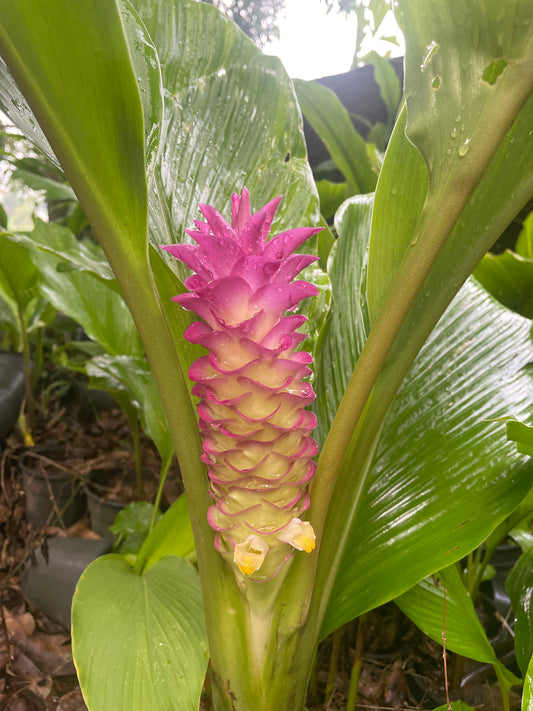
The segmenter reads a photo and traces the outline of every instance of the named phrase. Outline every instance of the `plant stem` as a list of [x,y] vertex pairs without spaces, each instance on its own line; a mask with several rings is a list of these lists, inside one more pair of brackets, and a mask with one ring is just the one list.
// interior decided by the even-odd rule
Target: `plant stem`
[[325,694],[325,703],[327,703],[334,690],[338,668],[340,648],[343,634],[343,628],[341,627],[334,632],[332,638],[332,649],[330,659],[330,663],[328,672],[328,676]]
[[25,440],[32,440],[31,444],[33,444],[33,435],[35,427],[35,402],[33,394],[30,347],[23,314],[19,306],[17,313],[17,318],[19,325],[25,370],[25,403],[27,430],[24,434]]
[[355,649],[353,666],[351,671],[350,682],[346,711],[355,711],[357,699],[358,689],[365,635],[366,619],[366,615],[361,615],[358,620],[357,627],[357,632]]
[[149,536],[155,525],[158,511],[159,511],[164,486],[172,460],[172,457],[168,457],[163,461],[162,461],[160,473],[160,478],[152,515],[149,527],[148,534]]
[[144,483],[142,473],[141,448],[140,443],[140,433],[139,422],[137,414],[130,419],[131,430],[132,434],[133,450],[135,473],[136,487],[138,496],[142,499],[144,495]]

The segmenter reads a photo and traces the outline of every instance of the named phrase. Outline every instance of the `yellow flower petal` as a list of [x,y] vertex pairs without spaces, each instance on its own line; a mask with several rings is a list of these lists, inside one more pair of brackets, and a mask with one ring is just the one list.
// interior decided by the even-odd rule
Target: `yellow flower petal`
[[289,523],[277,537],[279,541],[288,543],[295,548],[310,553],[315,547],[316,536],[310,523],[297,518],[293,518]]
[[246,540],[236,545],[234,551],[234,561],[238,566],[241,572],[245,575],[250,576],[261,567],[269,548],[268,544],[261,538],[255,535],[250,535]]

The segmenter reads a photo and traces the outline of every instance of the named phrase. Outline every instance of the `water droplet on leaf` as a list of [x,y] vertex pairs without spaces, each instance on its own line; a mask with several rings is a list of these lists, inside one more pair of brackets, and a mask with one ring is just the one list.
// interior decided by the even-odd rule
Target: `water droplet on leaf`
[[458,153],[459,157],[464,157],[468,153],[470,146],[471,140],[472,139],[468,138],[458,147]]

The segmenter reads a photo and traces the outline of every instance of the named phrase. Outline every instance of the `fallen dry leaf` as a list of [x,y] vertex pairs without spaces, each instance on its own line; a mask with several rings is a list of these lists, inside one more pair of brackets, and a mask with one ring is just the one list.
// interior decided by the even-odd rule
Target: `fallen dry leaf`
[[57,706],[56,711],[87,711],[87,707],[84,701],[80,690],[73,690],[62,697]]
[[48,698],[52,690],[53,682],[51,676],[46,677],[38,680],[33,680],[27,687],[29,691],[30,691],[38,697],[44,700]]
[[38,632],[33,637],[27,638],[21,646],[26,655],[36,664],[43,674],[51,674],[52,676],[69,674],[74,673],[71,646],[64,643],[69,639],[63,635],[48,635]]
[[45,706],[42,700],[32,695],[23,695],[13,697],[8,701],[4,711],[45,711]]
[[19,614],[14,614],[4,608],[3,611],[7,632],[10,640],[17,639],[24,639],[31,636],[35,630],[35,620],[32,614],[28,612],[22,612]]
[[7,668],[7,672],[11,675],[18,678],[23,681],[30,681],[34,679],[39,679],[43,677],[43,675],[41,671],[29,657],[20,649],[17,646],[13,645],[13,656]]

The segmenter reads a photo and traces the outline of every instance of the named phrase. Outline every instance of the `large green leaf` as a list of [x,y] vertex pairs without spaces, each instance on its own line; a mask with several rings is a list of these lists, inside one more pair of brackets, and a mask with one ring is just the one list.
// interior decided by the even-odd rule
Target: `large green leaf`
[[36,265],[40,274],[42,292],[53,306],[80,324],[90,338],[101,344],[110,355],[143,356],[143,348],[136,328],[130,313],[113,279],[103,278],[109,267],[100,250],[89,242],[85,243],[79,242],[69,230],[56,224],[37,221],[30,239],[22,237],[18,240],[28,248],[30,260]]
[[116,554],[98,558],[81,576],[74,596],[72,612],[73,630],[73,654],[83,695],[90,711],[197,711],[207,663],[207,644],[198,575],[190,563],[180,557],[168,556],[160,560],[142,575],[135,575],[125,560]]
[[346,201],[336,215],[335,226],[340,236],[332,249],[328,263],[328,272],[332,285],[332,304],[325,327],[321,332],[315,352],[315,378],[314,385],[317,397],[313,406],[318,418],[317,441],[321,444],[326,437],[354,366],[368,336],[369,322],[365,296],[366,288],[366,270],[373,200],[372,196],[357,196]]
[[149,0],[135,0],[135,5],[157,48],[161,62],[165,100],[164,140],[150,195],[150,214],[153,239],[158,243],[172,243],[190,239],[183,233],[198,216],[198,202],[214,204],[221,213],[228,214],[231,193],[245,186],[250,190],[253,205],[256,209],[277,195],[284,195],[275,226],[285,228],[306,224],[317,219],[317,198],[307,159],[300,115],[291,83],[278,59],[263,56],[243,34],[214,8],[200,3],[171,1],[159,4]]
[[367,193],[374,190],[377,177],[377,166],[371,163],[364,139],[358,134],[353,125],[349,114],[336,95],[331,90],[315,81],[294,80],[295,86],[300,104],[304,115],[325,145],[337,167],[344,175],[352,193]]
[[[529,2],[524,0],[511,0],[503,5],[497,0],[474,0],[466,4],[451,3],[447,0],[434,0],[430,7],[422,0],[399,0],[398,5],[398,19],[407,38],[405,65],[405,95],[408,115],[407,134],[423,155],[432,177],[428,199],[443,217],[445,210],[461,209],[531,92],[533,85],[531,66],[533,55],[533,19]],[[458,218],[456,213],[445,222]]]
[[402,611],[426,634],[441,644],[444,637],[446,641],[446,648],[458,654],[477,661],[493,664],[498,672],[510,685],[522,683],[520,679],[513,676],[498,659],[481,624],[456,566],[452,565],[434,576],[426,578],[395,600]]
[[60,271],[66,272],[81,271],[87,272],[107,283],[109,288],[119,291],[114,275],[100,247],[90,239],[78,240],[70,230],[56,223],[47,223],[37,218],[34,221],[34,228],[29,235],[21,233],[6,233],[7,238],[23,246],[38,259],[36,255],[40,251],[50,255],[49,262],[57,264]]
[[526,366],[531,359],[532,349],[528,322],[502,308],[473,283],[468,283],[452,304],[415,362],[394,403],[387,421],[352,524],[324,624],[324,634],[363,612],[402,593],[422,578],[449,565],[477,546],[518,504],[530,488],[531,466],[526,459],[513,456],[514,445],[505,441],[505,423],[491,420],[509,414],[526,418],[531,412],[533,382]]
[[372,227],[372,239],[370,243],[367,288],[370,313],[374,322],[389,290],[416,226],[427,190],[427,169],[419,153],[405,137],[406,111],[404,107],[397,121],[386,152],[376,191]]
[[[387,299],[379,330],[388,329],[390,341],[400,332],[390,356],[399,378],[457,289],[498,236],[533,194],[533,166],[529,133],[533,118],[532,81],[529,68],[533,51],[529,2],[514,0],[504,11],[499,1],[478,0],[459,12],[443,0],[431,4],[431,13],[420,0],[403,0],[399,5],[406,31],[406,76],[407,134],[423,155],[430,176],[426,195],[424,168],[413,166],[420,178],[414,197],[402,207],[401,185],[413,181],[412,167],[397,160],[393,178],[378,186],[369,264],[369,302],[373,323]],[[508,65],[492,84],[484,77],[485,69],[504,52]],[[395,140],[395,149],[407,156],[414,150]],[[507,196],[495,201],[494,195]],[[403,208],[402,219],[396,219]]]

